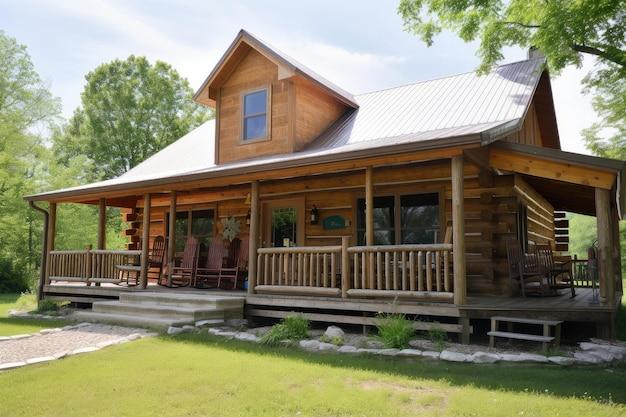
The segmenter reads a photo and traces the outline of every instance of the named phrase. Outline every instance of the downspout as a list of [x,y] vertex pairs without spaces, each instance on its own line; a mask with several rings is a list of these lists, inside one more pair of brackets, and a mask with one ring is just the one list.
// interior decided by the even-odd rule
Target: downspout
[[29,206],[33,209],[42,213],[44,218],[43,234],[42,241],[42,256],[39,281],[37,298],[38,302],[42,300],[43,296],[43,291],[46,271],[47,269],[47,260],[46,251],[48,240],[48,234],[49,212],[42,208],[36,205],[33,201],[29,201]]

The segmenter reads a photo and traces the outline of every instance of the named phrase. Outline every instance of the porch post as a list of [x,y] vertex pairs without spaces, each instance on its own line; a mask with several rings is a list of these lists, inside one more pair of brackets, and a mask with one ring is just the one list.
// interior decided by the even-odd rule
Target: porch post
[[259,226],[259,182],[254,180],[251,184],[251,196],[250,219],[249,242],[249,248],[248,283],[248,294],[254,294],[256,284],[257,272],[257,253]]
[[99,198],[98,222],[97,247],[99,249],[106,249],[106,198]]
[[466,304],[466,270],[464,212],[464,166],[463,155],[452,157],[451,165],[452,187],[452,213],[453,235],[453,256],[454,278],[454,301],[456,305]]
[[172,191],[170,195],[169,219],[168,224],[167,258],[166,262],[168,269],[167,285],[172,287],[172,271],[175,265],[175,229],[176,216],[177,198],[177,191]]
[[611,216],[610,207],[610,191],[606,189],[596,188],[595,191],[596,217],[597,223],[599,276],[600,298],[601,304],[606,305],[612,305],[614,298],[615,284],[612,255],[613,251],[612,246]]
[[57,208],[57,204],[53,202],[49,202],[49,215],[47,232],[47,239],[46,256],[47,260],[46,265],[45,281],[45,285],[50,285],[50,264],[49,260],[51,251],[55,250],[56,221]]
[[143,218],[142,229],[141,252],[141,267],[140,276],[141,288],[146,288],[148,283],[148,264],[149,242],[151,207],[151,196],[149,193],[144,195],[144,201]]
[[[365,212],[366,222],[365,226],[366,236],[366,245],[370,246],[374,245],[374,197],[373,174],[373,167],[367,166],[365,174]],[[369,253],[367,267],[368,287],[371,289],[375,288],[374,283],[374,258],[372,253]]]

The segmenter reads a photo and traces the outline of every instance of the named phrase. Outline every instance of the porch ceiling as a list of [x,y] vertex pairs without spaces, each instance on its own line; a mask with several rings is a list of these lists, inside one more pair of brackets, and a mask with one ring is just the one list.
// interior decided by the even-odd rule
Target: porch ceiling
[[593,187],[580,185],[538,177],[527,175],[522,175],[522,178],[540,194],[557,210],[595,216],[595,191]]

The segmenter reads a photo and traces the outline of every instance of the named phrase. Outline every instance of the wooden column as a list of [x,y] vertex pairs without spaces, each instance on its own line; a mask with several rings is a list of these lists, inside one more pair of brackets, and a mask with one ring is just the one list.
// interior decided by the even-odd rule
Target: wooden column
[[[373,174],[373,169],[371,166],[366,168],[365,177],[365,213],[366,245],[369,246],[374,245],[374,197]],[[367,273],[368,280],[368,288],[373,289],[374,287],[374,259],[373,252],[363,256],[368,256],[367,271],[363,271],[363,273]]]
[[350,263],[348,249],[350,242],[350,236],[342,236],[341,264],[341,278],[342,298],[347,298],[350,285]]
[[168,270],[167,285],[172,287],[172,272],[175,265],[175,243],[176,241],[175,230],[177,203],[177,191],[172,191],[170,195],[170,203],[169,212],[168,229],[167,256],[166,265],[168,266]]
[[49,210],[48,227],[46,232],[47,234],[47,246],[45,249],[45,255],[47,260],[46,264],[45,285],[50,285],[49,275],[50,277],[50,257],[49,255],[51,251],[55,250],[56,223],[57,205],[56,203],[50,202],[48,212]]
[[97,247],[99,249],[106,249],[106,198],[99,198],[98,222]]
[[623,293],[622,273],[621,250],[621,246],[619,226],[619,217],[617,205],[613,203],[611,213],[612,211],[612,230],[613,234],[612,239],[613,256],[614,264],[615,288],[615,293]]
[[251,205],[250,209],[249,254],[248,277],[248,293],[253,295],[256,284],[257,272],[257,251],[259,236],[259,211],[260,206],[259,199],[259,185],[258,181],[251,182]]
[[608,305],[612,305],[614,298],[615,284],[612,255],[613,253],[612,241],[613,233],[611,229],[610,191],[606,189],[596,188],[595,193],[596,216],[597,222],[598,248],[598,257],[600,297],[601,304]]
[[454,302],[458,305],[465,304],[467,291],[466,278],[465,232],[464,223],[464,169],[463,156],[456,156],[452,158],[451,166],[452,186],[452,215],[453,237],[453,256],[454,278]]
[[149,243],[150,222],[151,210],[151,194],[145,194],[144,197],[143,218],[142,227],[141,254],[141,269],[140,276],[141,288],[146,288],[148,283],[148,265]]

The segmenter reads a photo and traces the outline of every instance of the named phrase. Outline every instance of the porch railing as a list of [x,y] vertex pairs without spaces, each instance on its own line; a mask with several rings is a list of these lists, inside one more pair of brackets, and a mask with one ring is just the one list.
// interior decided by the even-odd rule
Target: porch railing
[[50,251],[48,259],[48,267],[47,271],[48,281],[91,282],[120,282],[122,279],[122,273],[115,267],[118,265],[140,265],[141,250],[113,250],[87,249],[84,250]]
[[416,245],[366,246],[349,247],[345,239],[341,246],[292,247],[280,248],[258,248],[257,253],[257,273],[255,291],[261,293],[294,293],[326,296],[365,297],[421,298],[436,301],[452,301],[451,256],[452,244]]

